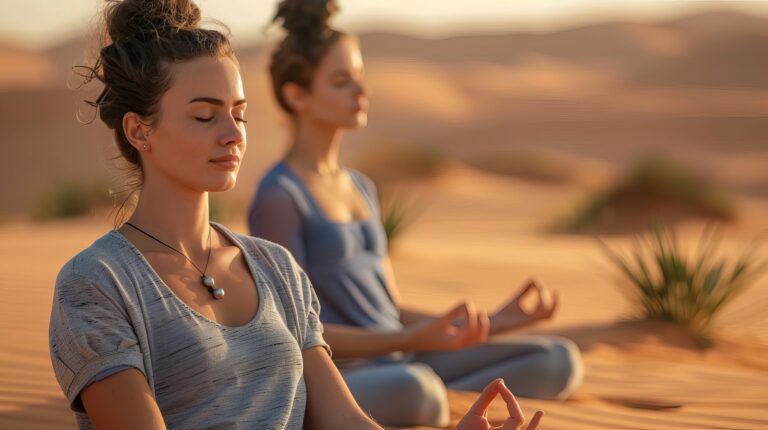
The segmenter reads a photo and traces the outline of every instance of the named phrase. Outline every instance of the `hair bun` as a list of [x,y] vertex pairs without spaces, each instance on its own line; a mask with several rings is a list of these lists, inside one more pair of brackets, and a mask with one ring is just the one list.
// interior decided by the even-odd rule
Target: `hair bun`
[[292,34],[312,34],[321,33],[330,28],[329,23],[330,17],[340,9],[335,0],[282,0],[278,6],[278,10],[272,22],[282,20],[282,27]]
[[111,40],[116,41],[127,38],[133,37],[141,40],[162,34],[198,28],[201,20],[201,12],[197,5],[191,0],[107,0],[109,4],[105,11],[106,27]]

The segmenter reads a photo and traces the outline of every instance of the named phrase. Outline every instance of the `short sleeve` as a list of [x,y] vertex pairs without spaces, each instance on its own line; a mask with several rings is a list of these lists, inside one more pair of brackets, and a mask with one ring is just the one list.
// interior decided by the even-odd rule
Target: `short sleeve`
[[140,350],[138,339],[122,302],[92,281],[76,275],[60,276],[55,289],[49,328],[49,346],[53,368],[58,382],[70,403],[72,411],[85,412],[79,395],[84,388],[93,382],[117,371],[132,367],[136,368],[146,375],[142,354]]
[[300,276],[302,280],[302,292],[304,296],[305,312],[305,319],[304,338],[302,351],[316,346],[323,346],[331,356],[331,351],[329,346],[323,338],[323,327],[319,318],[320,312],[320,305],[319,300],[304,271],[296,264],[296,269],[300,271]]

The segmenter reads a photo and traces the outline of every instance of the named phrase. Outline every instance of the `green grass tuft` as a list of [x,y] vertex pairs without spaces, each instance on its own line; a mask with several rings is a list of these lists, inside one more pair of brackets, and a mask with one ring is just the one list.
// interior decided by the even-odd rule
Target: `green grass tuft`
[[587,199],[573,214],[554,224],[552,230],[556,232],[577,233],[622,233],[638,230],[647,227],[654,219],[660,219],[666,222],[673,222],[688,218],[705,218],[722,221],[730,221],[736,218],[736,210],[733,202],[724,192],[713,185],[689,172],[682,165],[660,158],[646,158],[638,162],[625,178],[613,187],[595,194]]
[[37,205],[31,214],[33,219],[39,221],[58,219],[74,218],[85,214],[98,207],[103,206],[108,207],[112,202],[112,200],[107,187],[95,186],[86,186],[81,184],[69,182],[61,184],[51,191],[41,196]]
[[638,235],[636,245],[626,257],[608,247],[604,242],[600,242],[608,258],[619,270],[629,287],[626,291],[636,306],[640,318],[666,320],[685,327],[705,346],[711,344],[712,324],[714,319],[726,306],[747,289],[766,268],[766,261],[757,260],[756,246],[749,247],[738,257],[719,255],[720,236],[717,229],[708,226],[700,239],[696,253],[691,259],[680,249],[675,232],[656,222],[652,235]]

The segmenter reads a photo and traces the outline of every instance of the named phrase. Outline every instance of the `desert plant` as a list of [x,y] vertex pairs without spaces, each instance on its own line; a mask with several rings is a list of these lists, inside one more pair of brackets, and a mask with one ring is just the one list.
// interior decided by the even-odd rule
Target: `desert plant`
[[38,204],[32,214],[33,219],[40,220],[45,220],[63,218],[70,218],[82,215],[99,206],[107,206],[111,204],[111,199],[107,187],[95,186],[86,186],[81,184],[68,182],[60,184],[51,191],[41,196]]
[[704,346],[710,344],[712,324],[717,314],[745,290],[766,267],[766,262],[758,259],[756,245],[749,247],[737,259],[718,253],[720,242],[719,229],[708,226],[700,237],[695,257],[690,258],[680,249],[675,231],[655,222],[652,235],[637,235],[635,245],[629,256],[623,256],[606,245],[603,241],[598,241],[610,260],[619,270],[629,285],[628,295],[635,303],[640,317],[648,319],[659,319],[669,321],[687,328]]
[[630,169],[629,173],[614,186],[594,194],[586,199],[573,214],[560,221],[555,222],[550,229],[555,232],[590,233],[622,232],[628,228],[633,230],[637,227],[644,228],[654,219],[662,218],[666,221],[673,221],[688,217],[700,217],[724,221],[736,219],[736,212],[733,202],[722,190],[691,173],[683,166],[669,160],[657,157],[649,157],[640,160]]
[[422,211],[420,207],[417,207],[413,199],[406,196],[400,192],[391,192],[384,189],[380,188],[379,199],[379,203],[381,210],[381,218],[388,242],[388,246],[392,248],[397,239],[413,224],[420,215]]

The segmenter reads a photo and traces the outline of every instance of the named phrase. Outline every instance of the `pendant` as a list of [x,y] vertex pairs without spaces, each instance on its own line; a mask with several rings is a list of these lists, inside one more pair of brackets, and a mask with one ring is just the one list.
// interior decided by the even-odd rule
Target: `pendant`
[[224,298],[225,294],[224,289],[220,288],[214,288],[215,284],[214,278],[210,276],[204,275],[201,279],[202,284],[207,288],[214,298],[219,300]]

